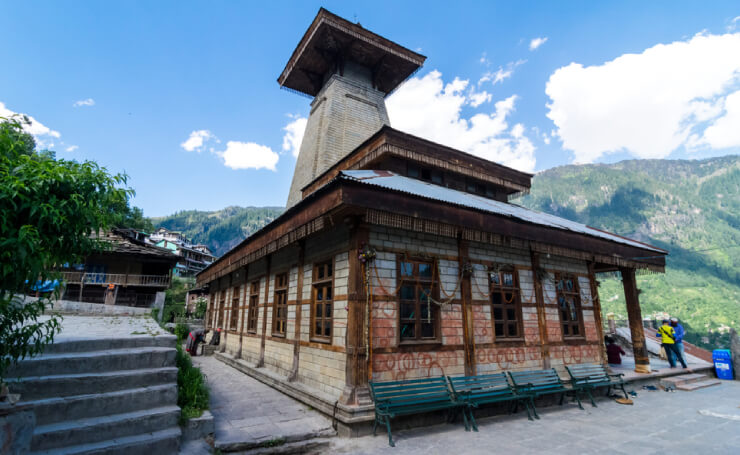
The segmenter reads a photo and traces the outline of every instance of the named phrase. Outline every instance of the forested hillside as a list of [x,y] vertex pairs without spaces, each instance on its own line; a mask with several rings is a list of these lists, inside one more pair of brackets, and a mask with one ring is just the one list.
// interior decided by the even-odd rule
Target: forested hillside
[[178,212],[170,216],[153,218],[151,220],[155,227],[162,227],[181,232],[194,242],[205,244],[218,256],[222,255],[242,240],[273,220],[285,210],[281,207],[239,207],[234,206],[211,212],[194,210]]
[[[740,156],[728,156],[697,161],[657,160],[633,160],[607,165],[577,165],[554,168],[538,174],[534,179],[531,194],[515,202],[523,205],[641,240],[669,250],[666,275],[640,275],[638,282],[643,315],[649,316],[654,312],[667,312],[686,321],[691,329],[690,339],[707,347],[727,344],[727,330],[731,327],[740,328]],[[627,316],[620,282],[615,279],[603,279],[599,289],[605,311]]]

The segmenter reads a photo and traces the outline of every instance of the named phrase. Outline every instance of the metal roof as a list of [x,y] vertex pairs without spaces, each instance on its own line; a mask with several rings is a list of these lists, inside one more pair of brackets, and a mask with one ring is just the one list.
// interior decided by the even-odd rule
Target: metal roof
[[497,201],[480,196],[406,177],[384,170],[345,170],[340,173],[338,177],[380,187],[470,208],[518,219],[522,221],[543,226],[584,234],[639,248],[667,254],[665,250],[640,242],[594,228],[556,216],[538,212],[514,204]]

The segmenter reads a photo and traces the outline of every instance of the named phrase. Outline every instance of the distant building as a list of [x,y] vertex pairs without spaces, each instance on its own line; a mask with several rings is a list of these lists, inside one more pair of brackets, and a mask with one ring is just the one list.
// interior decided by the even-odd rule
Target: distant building
[[87,257],[84,263],[64,268],[61,272],[65,287],[62,299],[75,301],[139,307],[151,307],[158,298],[163,301],[165,290],[170,286],[173,267],[178,261],[178,256],[163,248],[147,243],[145,233],[129,229],[117,229],[105,234],[102,239],[111,247],[103,252]]
[[193,276],[204,269],[214,261],[215,257],[207,246],[201,244],[193,245],[190,240],[181,233],[160,227],[149,237],[149,241],[156,246],[168,249],[176,255],[180,257],[175,269],[175,276],[188,277]]

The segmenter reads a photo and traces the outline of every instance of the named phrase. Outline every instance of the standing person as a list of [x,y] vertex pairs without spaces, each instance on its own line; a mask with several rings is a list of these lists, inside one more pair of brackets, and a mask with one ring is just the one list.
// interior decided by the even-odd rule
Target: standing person
[[683,340],[685,334],[685,330],[683,326],[679,322],[677,318],[674,317],[670,319],[671,325],[675,332],[675,343],[677,355],[685,361],[684,349]]
[[627,355],[620,346],[616,344],[613,338],[607,336],[606,339],[607,346],[606,347],[608,363],[612,365],[621,365],[621,355]]
[[192,356],[196,356],[199,344],[205,342],[205,336],[208,330],[198,329],[189,333],[187,342],[186,347],[186,351]]
[[671,369],[676,367],[675,359],[677,356],[681,363],[683,368],[688,368],[683,358],[677,352],[675,344],[675,331],[670,324],[668,319],[664,319],[662,325],[658,330],[656,337],[660,337],[662,345],[665,350]]

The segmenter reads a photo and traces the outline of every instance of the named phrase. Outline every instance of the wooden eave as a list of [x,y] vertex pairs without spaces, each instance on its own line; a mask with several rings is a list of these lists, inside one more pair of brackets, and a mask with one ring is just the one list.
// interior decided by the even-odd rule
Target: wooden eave
[[526,193],[530,190],[533,174],[525,173],[467,153],[397,130],[385,125],[351,152],[317,177],[302,189],[303,198],[322,187],[335,178],[342,170],[370,169],[372,164],[384,156],[393,155],[406,160],[460,174],[490,183],[506,190],[507,194]]
[[197,285],[202,286],[260,258],[342,221],[347,216],[353,215],[367,217],[371,213],[383,212],[400,217],[406,217],[427,225],[437,224],[452,228],[445,230],[460,235],[480,233],[490,233],[504,239],[512,239],[537,251],[578,258],[593,261],[597,272],[613,271],[621,267],[641,268],[663,273],[665,265],[665,254],[578,233],[529,223],[484,211],[439,201],[343,179],[335,179],[293,207],[256,233],[246,239],[197,275]]
[[315,97],[321,88],[324,75],[332,70],[336,64],[344,60],[353,60],[373,70],[373,81],[377,88],[387,94],[391,92],[407,78],[422,66],[426,57],[344,19],[321,7],[318,13],[295,49],[277,81],[282,86]]

